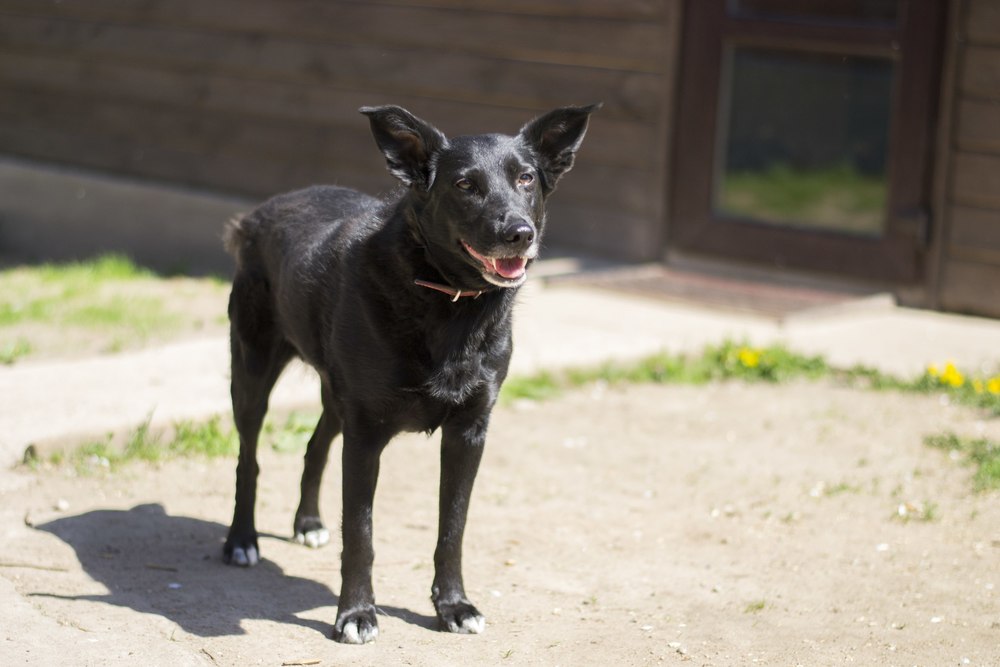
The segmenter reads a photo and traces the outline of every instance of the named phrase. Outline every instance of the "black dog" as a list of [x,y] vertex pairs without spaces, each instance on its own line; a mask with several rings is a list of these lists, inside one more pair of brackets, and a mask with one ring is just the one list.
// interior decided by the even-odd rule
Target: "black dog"
[[517,290],[537,253],[545,222],[544,201],[571,166],[595,106],[559,108],[526,124],[515,137],[495,134],[450,138],[398,106],[362,108],[391,172],[408,187],[385,202],[345,188],[319,186],[275,197],[227,227],[226,242],[238,265],[230,299],[233,410],[240,441],[234,518],[224,548],[225,562],[249,567],[260,559],[254,517],[257,474],[256,446],[271,389],[285,365],[296,355],[320,372],[323,413],[308,444],[294,529],[297,541],[319,547],[329,539],[318,509],[319,486],[332,439],[343,430],[343,521],[342,586],[333,638],[346,644],[374,641],[378,631],[372,584],[372,508],[381,451],[398,432],[442,429],[440,513],[432,596],[441,627],[456,633],[480,633],[486,623],[465,594],[461,566],[462,541],[470,495],[483,450],[488,422],[511,356],[511,311]]

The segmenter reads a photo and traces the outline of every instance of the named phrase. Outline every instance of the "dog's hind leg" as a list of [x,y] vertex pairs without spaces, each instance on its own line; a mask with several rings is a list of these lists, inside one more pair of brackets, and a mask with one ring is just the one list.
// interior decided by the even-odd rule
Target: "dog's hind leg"
[[239,275],[235,279],[230,303],[232,370],[232,382],[231,387],[234,419],[240,442],[239,459],[237,469],[234,517],[223,549],[223,558],[226,563],[241,566],[253,566],[260,558],[254,515],[257,478],[259,471],[256,455],[258,439],[268,404],[269,395],[281,372],[293,355],[293,348],[276,333],[270,315],[270,307],[258,301],[268,295],[252,279]]
[[294,535],[297,542],[315,548],[326,545],[329,540],[329,532],[321,520],[319,508],[319,494],[323,472],[327,463],[328,454],[332,441],[342,430],[342,420],[332,398],[328,383],[324,381],[322,389],[323,412],[316,427],[308,443],[301,483],[301,492],[300,503],[294,519]]

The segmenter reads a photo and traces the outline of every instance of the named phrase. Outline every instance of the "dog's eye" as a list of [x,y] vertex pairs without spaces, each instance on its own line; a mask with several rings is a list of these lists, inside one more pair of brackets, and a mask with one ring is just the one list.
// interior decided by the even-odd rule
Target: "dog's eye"
[[535,179],[534,175],[530,173],[526,172],[521,174],[518,178],[518,184],[521,186],[527,186],[533,183]]
[[455,182],[455,185],[457,188],[465,192],[471,192],[475,190],[475,185],[470,179],[466,178],[462,178]]

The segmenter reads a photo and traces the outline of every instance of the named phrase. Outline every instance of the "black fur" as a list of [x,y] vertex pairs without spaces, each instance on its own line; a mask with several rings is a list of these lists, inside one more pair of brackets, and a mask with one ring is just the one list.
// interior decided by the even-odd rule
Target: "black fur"
[[480,632],[485,623],[465,594],[461,568],[461,548],[469,499],[483,449],[490,413],[507,372],[511,351],[511,312],[516,292],[536,254],[545,223],[544,200],[572,164],[595,106],[560,108],[528,123],[517,136],[485,135],[449,138],[400,107],[362,108],[390,170],[407,188],[385,202],[345,188],[319,186],[275,197],[227,227],[226,244],[238,264],[230,300],[233,410],[240,441],[234,518],[224,549],[225,562],[252,566],[259,557],[254,512],[257,473],[256,446],[271,389],[287,362],[297,355],[317,370],[321,378],[323,414],[308,444],[294,529],[299,539],[318,547],[327,534],[319,515],[318,493],[332,439],[343,431],[343,531],[342,587],[333,638],[361,644],[377,637],[377,623],[371,577],[373,557],[371,511],[381,451],[397,432],[442,430],[439,530],[432,597],[442,628],[456,632]]

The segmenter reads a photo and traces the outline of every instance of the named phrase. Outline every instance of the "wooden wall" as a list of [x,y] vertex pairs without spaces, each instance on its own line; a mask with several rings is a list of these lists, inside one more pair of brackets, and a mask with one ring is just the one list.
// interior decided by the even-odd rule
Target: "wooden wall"
[[953,78],[953,93],[945,92],[951,98],[953,120],[945,158],[949,162],[944,213],[946,220],[938,299],[944,309],[1000,316],[1000,4],[994,0],[956,0],[961,2]]
[[605,107],[594,120],[577,165],[552,202],[550,241],[615,256],[646,260],[661,256],[672,87],[680,0],[151,0],[0,0],[0,153],[258,198],[316,182],[338,183],[380,193],[394,187],[357,108],[366,104],[399,103],[453,135],[485,131],[515,132],[528,118],[559,105],[604,101]]

